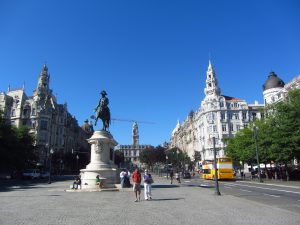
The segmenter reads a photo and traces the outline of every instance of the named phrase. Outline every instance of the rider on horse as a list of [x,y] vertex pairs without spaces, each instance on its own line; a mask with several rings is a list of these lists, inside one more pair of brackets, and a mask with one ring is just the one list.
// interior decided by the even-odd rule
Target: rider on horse
[[94,111],[96,112],[95,126],[97,125],[97,121],[99,118],[101,119],[103,123],[103,127],[102,129],[106,131],[108,129],[110,122],[110,111],[108,107],[109,101],[110,100],[106,97],[107,93],[104,91],[102,91],[101,94],[102,96],[100,100],[99,99],[99,103],[97,106]]

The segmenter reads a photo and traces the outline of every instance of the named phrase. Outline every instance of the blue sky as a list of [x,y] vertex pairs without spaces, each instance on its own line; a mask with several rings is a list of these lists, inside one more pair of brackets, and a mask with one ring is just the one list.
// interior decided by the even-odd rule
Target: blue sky
[[[212,60],[222,94],[241,98],[252,104],[256,100],[262,103],[262,86],[271,70],[275,71],[285,82],[300,74],[299,54],[300,50],[300,1],[294,0],[279,1],[275,0],[227,0],[185,0],[180,1],[154,0],[87,1],[35,0],[20,1],[0,0],[0,91],[6,91],[9,84],[12,88],[19,87],[25,82],[26,92],[29,97],[35,88],[42,66],[46,61],[51,75],[50,87],[57,96],[59,103],[67,102],[69,111],[75,116],[80,124],[91,115],[98,102],[101,90],[107,90],[112,118],[152,122],[156,124],[139,123],[140,143],[156,145],[169,140],[172,131],[178,119],[183,122],[190,110],[197,110],[204,96],[205,79],[208,60]],[[111,124],[111,133],[120,144],[130,144],[132,123],[116,121]]]

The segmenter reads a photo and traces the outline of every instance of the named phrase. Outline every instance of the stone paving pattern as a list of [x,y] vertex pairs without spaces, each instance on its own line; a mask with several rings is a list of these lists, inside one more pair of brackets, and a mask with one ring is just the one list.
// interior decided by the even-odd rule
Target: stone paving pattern
[[72,181],[58,181],[51,184],[42,183],[34,185],[30,187],[13,187],[13,190],[0,192],[0,225],[92,225],[97,224],[110,225],[159,225],[175,225],[179,224],[198,225],[220,225],[234,224],[261,225],[269,224],[276,225],[287,225],[300,224],[300,214],[246,200],[228,195],[215,196],[213,188],[202,188],[198,186],[180,185],[170,185],[168,179],[155,177],[155,181],[152,191],[154,200],[148,201],[143,200],[143,194],[141,202],[134,202],[134,197],[133,192],[128,189],[124,191],[84,192],[67,192],[63,189],[67,189]]

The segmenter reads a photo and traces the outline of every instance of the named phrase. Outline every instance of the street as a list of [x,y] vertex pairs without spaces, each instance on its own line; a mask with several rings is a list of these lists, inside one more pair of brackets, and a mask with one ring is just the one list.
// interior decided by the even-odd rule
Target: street
[[[144,201],[142,189],[142,202],[134,202],[133,192],[130,188],[118,191],[88,192],[66,192],[73,180],[63,179],[58,181],[54,179],[52,185],[45,182],[29,181],[18,185],[16,181],[12,185],[0,183],[0,225],[33,224],[46,225],[59,224],[65,225],[104,224],[194,224],[223,224],[251,224],[255,225],[264,224],[280,225],[285,224],[300,224],[299,201],[284,200],[285,204],[291,207],[278,207],[277,197],[260,195],[255,190],[263,190],[244,183],[235,182],[225,183],[221,182],[220,186],[221,196],[214,196],[214,188],[209,186],[209,183],[200,179],[183,180],[182,184],[175,183],[171,185],[165,177],[154,176],[153,195],[153,201]],[[292,192],[279,192],[283,195],[297,194],[300,190],[285,189]],[[279,195],[278,191],[268,190],[270,194]],[[235,189],[247,189],[253,192],[235,191]],[[298,203],[297,211],[290,209]],[[263,196],[266,200],[256,200]],[[271,202],[266,202],[269,198]]]
[[[249,200],[258,202],[263,204],[275,206],[284,209],[295,212],[300,213],[300,182],[289,182],[279,181],[277,182],[267,181],[263,183],[260,183],[256,181],[219,181],[219,186],[221,194],[230,195],[241,198]],[[206,180],[195,178],[191,180],[184,180],[184,183],[188,185],[199,185],[205,187],[205,186],[214,189],[214,181]]]

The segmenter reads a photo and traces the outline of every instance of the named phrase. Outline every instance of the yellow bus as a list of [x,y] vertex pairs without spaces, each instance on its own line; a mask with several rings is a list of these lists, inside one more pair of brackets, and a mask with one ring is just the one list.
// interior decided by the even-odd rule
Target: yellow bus
[[[217,166],[218,170],[217,171],[218,179],[221,180],[234,180],[235,178],[232,160],[231,158],[223,157],[221,158],[217,158]],[[204,160],[202,164],[202,178],[205,179],[214,179],[215,173],[214,164],[213,160]]]

